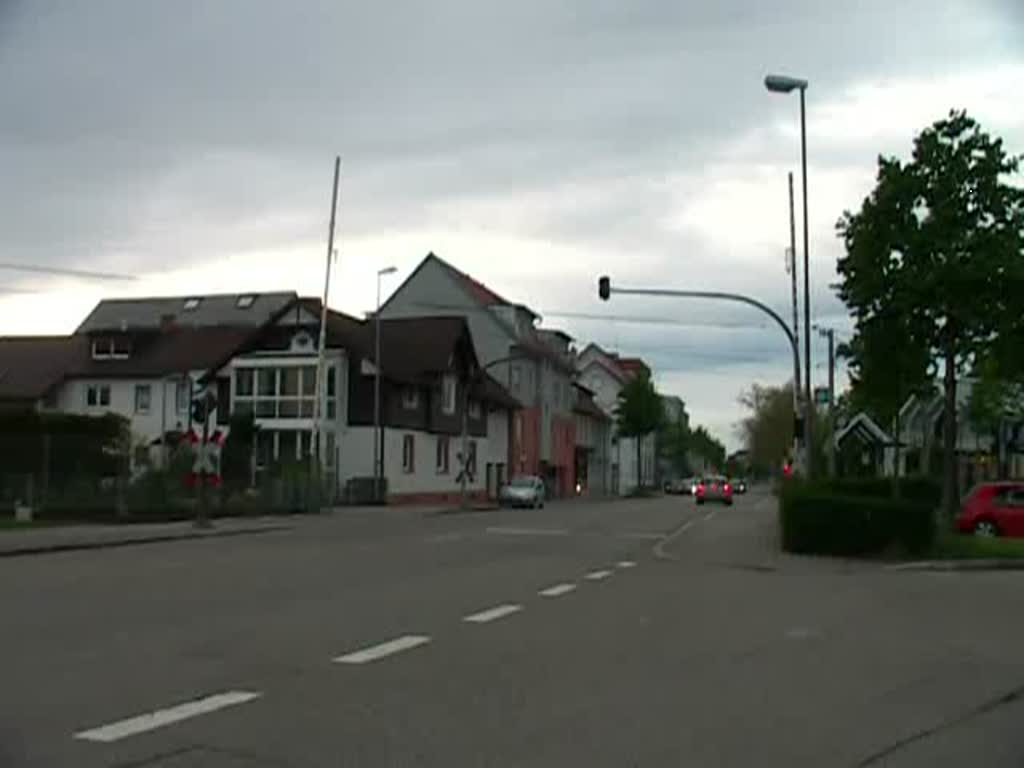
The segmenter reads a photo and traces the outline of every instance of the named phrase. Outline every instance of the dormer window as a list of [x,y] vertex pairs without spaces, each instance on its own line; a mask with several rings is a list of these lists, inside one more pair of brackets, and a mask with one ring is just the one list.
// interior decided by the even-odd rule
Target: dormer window
[[187,311],[193,311],[197,310],[202,300],[198,297],[189,297],[191,298],[186,298],[183,305],[183,309]]
[[240,295],[236,301],[236,307],[240,309],[247,309],[251,308],[255,300],[255,295],[251,294],[244,295]]
[[92,358],[97,360],[110,359],[126,359],[130,357],[131,349],[131,345],[129,339],[125,337],[101,337],[93,340],[92,345]]

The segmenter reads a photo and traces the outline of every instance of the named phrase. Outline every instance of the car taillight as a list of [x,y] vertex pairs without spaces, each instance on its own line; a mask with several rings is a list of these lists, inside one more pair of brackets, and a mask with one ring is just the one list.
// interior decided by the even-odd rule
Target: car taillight
[[727,482],[723,487],[723,489],[725,492],[729,492],[730,490],[730,486]]
[[698,484],[696,488],[698,494],[699,493],[703,493],[705,489],[703,484]]

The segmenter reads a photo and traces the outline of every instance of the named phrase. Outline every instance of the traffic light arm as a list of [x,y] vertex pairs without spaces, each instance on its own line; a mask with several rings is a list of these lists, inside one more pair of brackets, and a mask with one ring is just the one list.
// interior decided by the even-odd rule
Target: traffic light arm
[[[756,299],[740,294],[712,291],[695,291],[663,289],[620,288],[612,287],[608,276],[601,276],[598,282],[599,297],[603,300],[608,300],[612,294],[635,295],[677,298],[694,298],[724,300],[746,304],[755,308],[772,318],[784,333],[789,341],[793,356],[794,378],[794,394],[800,391],[799,372],[799,345],[794,332],[774,310]],[[807,415],[811,407],[809,396],[804,403],[804,414],[799,413],[798,398],[794,397],[795,425],[796,431],[802,431],[803,435],[805,451],[809,451],[810,439]]]

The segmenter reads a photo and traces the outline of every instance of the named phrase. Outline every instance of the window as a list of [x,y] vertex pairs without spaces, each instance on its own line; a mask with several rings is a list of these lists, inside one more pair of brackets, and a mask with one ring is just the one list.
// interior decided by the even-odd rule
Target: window
[[149,412],[151,404],[151,385],[146,384],[142,385],[136,385],[134,394],[135,398],[134,408],[136,413],[144,414]]
[[[314,414],[316,379],[316,367],[308,365],[293,366],[236,368],[235,407],[238,412],[253,412],[257,418],[312,418]],[[327,394],[326,411],[327,418],[336,418],[337,406],[336,366],[330,366],[325,370]]]
[[255,296],[251,294],[244,295],[240,295],[236,301],[236,307],[242,309],[247,309],[251,308],[255,300]]
[[189,311],[193,311],[197,310],[200,305],[201,301],[200,297],[191,297],[184,300],[183,306],[184,310]]
[[479,401],[471,400],[468,405],[468,415],[470,419],[479,420],[481,417],[481,405]]
[[402,396],[402,407],[408,410],[416,410],[419,406],[419,393],[417,389],[411,386],[403,389]]
[[448,474],[449,470],[450,441],[448,437],[442,437],[438,436],[436,444],[436,470],[438,474]]
[[414,444],[414,435],[408,434],[403,436],[402,451],[402,461],[403,471],[408,474],[414,472],[415,467]]
[[187,379],[176,381],[176,409],[178,413],[184,413],[188,411],[191,394],[191,382]]
[[106,407],[110,405],[110,389],[109,385],[104,384],[102,385],[88,385],[86,393],[86,404],[90,407]]
[[236,397],[251,397],[254,393],[254,370],[251,368],[239,368],[235,370],[236,390]]
[[93,359],[126,359],[130,356],[131,346],[129,338],[123,337],[106,337],[94,339],[92,343],[92,355]]
[[445,374],[442,379],[442,412],[449,415],[455,413],[456,401],[456,384],[455,377],[450,374]]

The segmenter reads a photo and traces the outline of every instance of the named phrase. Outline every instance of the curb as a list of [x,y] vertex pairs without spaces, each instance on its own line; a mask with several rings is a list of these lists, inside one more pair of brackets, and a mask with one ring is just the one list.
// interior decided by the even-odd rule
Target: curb
[[280,525],[254,529],[214,531],[193,531],[170,534],[162,534],[136,538],[95,541],[32,545],[4,550],[0,550],[0,559],[65,552],[120,548],[137,545],[199,539],[220,538],[278,532],[291,530],[291,526]]
[[932,571],[943,572],[972,571],[1024,571],[1024,559],[960,559],[958,560],[936,560],[911,562],[885,566],[885,570],[898,571]]

